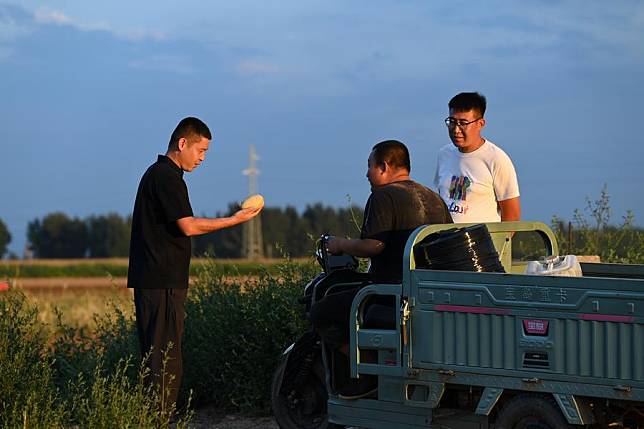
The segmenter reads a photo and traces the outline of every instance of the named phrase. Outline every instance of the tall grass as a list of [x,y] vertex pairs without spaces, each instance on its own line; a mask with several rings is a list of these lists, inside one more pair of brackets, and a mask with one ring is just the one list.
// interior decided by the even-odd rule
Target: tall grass
[[[11,290],[0,295],[0,401],[0,428],[60,428],[74,426],[85,428],[168,428],[173,407],[163,407],[161,398],[154,388],[143,383],[144,370],[138,370],[138,357],[124,350],[131,351],[130,336],[125,334],[131,329],[117,319],[100,326],[98,335],[92,338],[74,333],[67,326],[59,326],[60,332],[51,348],[37,317],[38,310],[27,301],[25,296],[19,291]],[[183,422],[179,421],[176,427],[186,427],[191,416],[189,412]]]
[[187,305],[186,333],[184,340],[184,389],[193,389],[196,402],[210,402],[222,408],[247,411],[267,411],[269,406],[271,377],[281,353],[306,327],[301,315],[302,307],[297,301],[302,295],[304,283],[313,276],[316,269],[313,265],[294,264],[288,261],[278,266],[279,275],[275,276],[262,269],[257,280],[230,281],[221,276],[216,267],[206,268],[196,285],[191,288]]
[[41,335],[37,318],[37,309],[27,304],[23,294],[12,292],[5,292],[0,301],[0,427],[12,428],[17,427],[51,428],[62,427],[69,418],[69,412],[64,405],[63,400],[53,382],[55,376],[52,365],[53,361],[52,357],[47,355],[45,345],[46,339]]

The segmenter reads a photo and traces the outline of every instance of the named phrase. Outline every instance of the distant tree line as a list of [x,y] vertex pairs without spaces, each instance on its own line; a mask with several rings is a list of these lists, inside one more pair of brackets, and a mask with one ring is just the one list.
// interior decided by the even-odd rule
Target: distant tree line
[[[285,208],[267,207],[262,210],[261,217],[264,256],[271,258],[285,256],[298,257],[309,256],[313,253],[315,240],[323,233],[331,233],[332,235],[358,237],[363,215],[363,209],[358,207],[344,208],[334,208],[317,203],[313,205],[308,205],[301,214],[293,207],[289,205]],[[243,224],[234,227],[201,236],[195,237],[193,241],[193,254],[198,255],[212,255],[223,258],[242,258]],[[218,213],[217,216],[228,216],[239,208],[234,204],[230,204],[226,213]]]
[[[116,213],[110,213],[106,215],[93,215],[85,218],[71,217],[61,212],[55,212],[29,222],[27,229],[27,238],[34,257],[39,258],[86,258],[127,257],[129,252],[129,245],[131,225],[131,216],[124,217]],[[262,211],[261,218],[264,256],[269,257],[280,257],[287,255],[294,257],[308,256],[312,253],[315,239],[323,233],[328,232],[340,236],[358,237],[363,214],[362,208],[335,208],[319,203],[307,206],[301,214],[292,205],[285,208],[267,207]],[[193,254],[197,256],[208,255],[221,258],[241,258],[243,226],[238,226],[193,238]],[[0,219],[0,256],[3,256],[11,237]],[[216,216],[228,216],[238,209],[238,205],[230,204],[226,212],[216,214]]]
[[96,258],[128,256],[131,222],[131,217],[123,217],[116,213],[110,213],[106,215],[93,215],[83,219],[77,217],[71,218],[61,212],[55,212],[29,222],[27,229],[27,237],[32,251],[37,258],[81,258],[85,257]]

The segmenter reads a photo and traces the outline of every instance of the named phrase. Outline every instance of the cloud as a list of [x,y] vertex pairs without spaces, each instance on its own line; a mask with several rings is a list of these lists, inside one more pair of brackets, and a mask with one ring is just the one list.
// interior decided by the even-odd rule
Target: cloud
[[140,29],[130,29],[126,30],[109,30],[113,33],[119,37],[130,40],[134,41],[138,41],[147,39],[151,39],[157,41],[162,41],[168,38],[165,32]]
[[14,7],[0,4],[0,43],[15,39],[29,34],[31,31],[27,23],[28,19],[21,9]]
[[162,40],[166,39],[165,33],[158,31],[152,31],[140,28],[136,29],[117,29],[107,22],[86,22],[77,20],[58,10],[49,9],[45,7],[41,7],[34,12],[34,22],[41,24],[51,24],[63,26],[69,26],[82,31],[103,31],[108,32],[120,38],[137,41],[148,39],[157,40]]
[[190,60],[179,56],[165,55],[158,55],[154,56],[151,56],[130,62],[129,66],[135,69],[151,71],[159,71],[185,75],[193,74],[196,70],[191,64]]
[[63,13],[59,11],[46,9],[47,8],[39,8],[34,14],[34,20],[39,23],[52,23],[60,25],[73,25],[72,19]]
[[14,54],[13,42],[18,39],[28,36],[33,31],[28,23],[29,18],[22,9],[8,5],[4,5],[0,4],[0,64],[10,59]]

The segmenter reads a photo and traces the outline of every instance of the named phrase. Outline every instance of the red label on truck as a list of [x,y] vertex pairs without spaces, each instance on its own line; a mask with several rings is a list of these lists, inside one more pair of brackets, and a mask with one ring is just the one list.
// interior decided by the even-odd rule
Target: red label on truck
[[549,322],[547,320],[535,319],[526,319],[522,321],[523,323],[524,331],[526,335],[539,335],[543,336],[548,334],[548,326]]

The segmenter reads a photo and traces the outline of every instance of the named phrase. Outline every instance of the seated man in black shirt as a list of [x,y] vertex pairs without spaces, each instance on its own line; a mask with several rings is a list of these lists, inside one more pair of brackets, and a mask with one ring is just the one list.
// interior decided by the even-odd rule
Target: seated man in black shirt
[[[448,208],[438,194],[410,179],[410,159],[408,150],[404,144],[395,140],[388,140],[379,143],[374,146],[368,159],[367,177],[371,186],[372,192],[366,204],[360,239],[333,238],[328,245],[328,252],[335,254],[344,253],[359,257],[371,258],[370,272],[373,282],[382,283],[400,283],[402,279],[402,261],[406,241],[413,230],[421,225],[432,224],[453,223]],[[348,349],[348,328],[350,307],[357,290],[352,290],[327,296],[314,305],[311,311],[311,320],[315,328],[330,347],[346,354]],[[373,377],[360,377],[361,385],[349,384],[338,392],[341,397],[348,399],[362,397],[372,392],[375,386]]]

